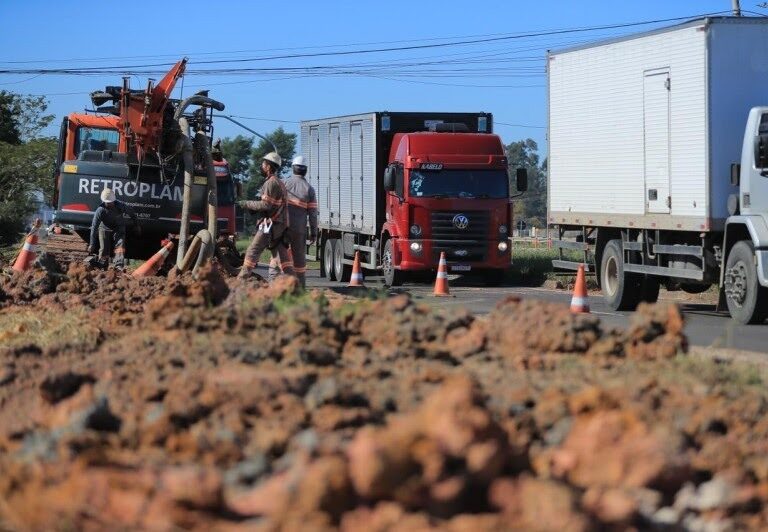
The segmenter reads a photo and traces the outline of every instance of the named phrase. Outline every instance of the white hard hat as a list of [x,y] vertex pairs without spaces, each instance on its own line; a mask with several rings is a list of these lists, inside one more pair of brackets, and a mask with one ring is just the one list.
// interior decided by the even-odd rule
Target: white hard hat
[[282,160],[278,153],[274,152],[270,152],[263,156],[263,160],[265,160],[273,163],[278,166],[278,167],[282,165]]
[[115,201],[115,195],[112,189],[108,188],[106,188],[102,190],[101,195],[101,201],[107,203],[111,203]]
[[292,166],[302,166],[306,167],[307,165],[305,159],[303,155],[299,155],[295,157],[294,158],[292,162]]

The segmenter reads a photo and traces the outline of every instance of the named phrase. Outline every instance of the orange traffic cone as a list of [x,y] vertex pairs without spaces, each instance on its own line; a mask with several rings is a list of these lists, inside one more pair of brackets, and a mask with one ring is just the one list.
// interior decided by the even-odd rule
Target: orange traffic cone
[[433,295],[436,296],[450,296],[448,285],[447,266],[445,256],[445,252],[441,252]]
[[152,276],[157,273],[174,246],[173,242],[167,241],[159,251],[143,264],[132,273],[132,277],[139,277]]
[[351,287],[364,287],[362,270],[361,269],[359,255],[359,251],[356,251],[354,259],[352,272],[348,286]]
[[37,219],[34,224],[31,231],[27,236],[24,244],[13,264],[12,268],[14,271],[21,272],[28,270],[32,265],[36,259],[36,255],[38,240],[38,230],[41,224],[40,219]]
[[570,309],[572,313],[588,313],[590,312],[587,293],[585,277],[585,269],[584,264],[580,264],[578,270],[572,299]]

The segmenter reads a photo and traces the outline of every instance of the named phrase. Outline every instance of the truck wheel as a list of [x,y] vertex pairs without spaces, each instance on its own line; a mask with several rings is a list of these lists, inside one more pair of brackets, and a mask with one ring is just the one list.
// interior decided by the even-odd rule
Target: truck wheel
[[334,255],[335,257],[334,248],[335,239],[326,239],[323,250],[323,267],[325,275],[328,279],[332,281],[336,280],[334,265]]
[[403,273],[395,268],[394,261],[394,252],[392,240],[390,239],[385,242],[384,251],[382,255],[382,267],[385,285],[389,287],[400,286],[403,281]]
[[726,264],[724,278],[724,288],[727,304],[731,317],[742,324],[751,324],[763,322],[768,314],[768,290],[760,285],[757,278],[756,266],[753,243],[746,241],[740,241],[734,245],[729,254]]
[[634,310],[639,302],[641,294],[641,285],[639,276],[624,272],[624,263],[622,251],[621,240],[615,239],[607,243],[603,252],[601,264],[601,290],[608,305],[614,310]]
[[660,289],[660,278],[655,276],[646,275],[640,282],[640,300],[649,303],[654,303],[658,301]]
[[334,246],[334,271],[336,280],[343,283],[348,282],[351,276],[351,266],[343,263],[344,256],[343,245],[342,241],[339,239],[335,239]]

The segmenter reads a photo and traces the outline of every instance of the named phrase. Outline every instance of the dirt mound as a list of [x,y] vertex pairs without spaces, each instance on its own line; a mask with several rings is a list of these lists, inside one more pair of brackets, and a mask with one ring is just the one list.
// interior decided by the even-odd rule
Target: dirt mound
[[[282,277],[270,287],[257,280],[225,279],[215,266],[174,279],[141,279],[74,266],[47,293],[28,299],[10,298],[11,307],[0,313],[0,332],[19,347],[0,352],[0,526],[19,529],[84,528],[235,530],[365,529],[476,530],[523,529],[566,530],[675,528],[760,529],[768,526],[768,396],[762,382],[722,361],[705,367],[684,355],[687,345],[678,308],[662,305],[640,307],[626,331],[607,329],[594,316],[574,316],[564,307],[509,298],[484,318],[460,310],[432,311],[405,295],[356,301],[301,291],[294,278]],[[77,327],[48,327],[45,341],[25,324],[37,315],[67,316],[79,309]],[[100,331],[82,338],[85,324]]]

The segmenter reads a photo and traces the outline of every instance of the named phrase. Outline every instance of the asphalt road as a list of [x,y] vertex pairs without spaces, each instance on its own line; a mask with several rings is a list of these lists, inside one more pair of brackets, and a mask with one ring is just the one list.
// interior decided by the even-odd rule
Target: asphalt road
[[[691,344],[700,346],[739,349],[768,354],[768,324],[747,326],[737,324],[725,313],[717,313],[713,305],[677,301],[686,317],[686,330]],[[407,284],[396,289],[409,292],[418,300],[437,307],[456,306],[464,307],[476,314],[484,314],[493,309],[497,302],[506,296],[511,295],[560,303],[569,306],[571,296],[568,292],[541,288],[507,286],[490,288],[474,285],[470,282],[451,276],[450,290],[452,298],[440,298],[432,297],[432,284]],[[613,311],[607,307],[602,297],[598,295],[589,295],[590,311],[609,325],[624,327],[628,324],[628,313]],[[320,278],[318,270],[309,270],[307,274],[309,287],[320,287],[336,289],[343,293],[346,285]],[[366,277],[366,286],[374,288],[384,288],[382,277]]]

